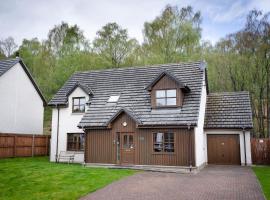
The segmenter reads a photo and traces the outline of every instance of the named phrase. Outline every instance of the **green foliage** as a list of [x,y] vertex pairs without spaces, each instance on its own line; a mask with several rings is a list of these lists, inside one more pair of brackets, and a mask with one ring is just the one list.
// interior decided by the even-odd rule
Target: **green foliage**
[[268,166],[259,166],[257,167],[253,167],[253,171],[254,171],[262,187],[262,189],[267,200],[270,200],[270,188],[269,190],[270,186],[270,167]]
[[126,29],[122,29],[118,24],[114,23],[109,23],[102,27],[102,29],[97,32],[97,37],[93,42],[94,47],[94,51],[96,52],[107,60],[107,65],[114,67],[119,67],[124,62],[127,57],[127,56],[131,54],[138,44],[138,42],[134,39],[129,39],[128,34]]
[[131,170],[96,168],[88,168],[78,164],[64,164],[50,163],[47,157],[35,158],[18,158],[4,159],[0,160],[0,199],[11,200],[30,200],[38,199],[42,200],[53,199],[59,199],[68,200],[77,199],[101,188],[112,182],[135,173],[136,172]]
[[[159,15],[154,21],[145,23],[143,32],[144,34],[144,43],[143,45],[147,52],[148,57],[155,62],[161,63],[176,62],[180,60],[185,60],[193,54],[197,53],[199,45],[201,34],[201,30],[200,26],[201,20],[200,12],[194,13],[192,7],[188,6],[188,7],[179,9],[177,6],[173,7],[168,5],[162,13],[160,17]],[[152,63],[154,62],[150,61]]]
[[48,48],[53,54],[57,56],[61,56],[67,54],[71,54],[75,51],[78,51],[84,48],[88,49],[88,43],[85,39],[83,33],[77,25],[71,26],[68,24],[64,22],[63,21],[60,25],[56,25],[54,28],[49,31],[48,35],[48,39],[46,42],[46,44]]

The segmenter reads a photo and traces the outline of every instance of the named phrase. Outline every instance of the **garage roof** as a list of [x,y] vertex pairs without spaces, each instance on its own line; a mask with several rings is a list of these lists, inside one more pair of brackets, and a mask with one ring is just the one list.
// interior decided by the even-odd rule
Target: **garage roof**
[[242,91],[244,92],[236,92],[214,93],[210,93],[207,97],[207,102],[205,118],[205,128],[245,128],[249,129],[253,128],[252,118],[252,114],[250,101],[250,97],[248,92]]

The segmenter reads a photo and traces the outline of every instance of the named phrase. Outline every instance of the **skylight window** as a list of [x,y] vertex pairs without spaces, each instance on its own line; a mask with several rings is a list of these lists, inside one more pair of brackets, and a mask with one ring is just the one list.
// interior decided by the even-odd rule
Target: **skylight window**
[[110,103],[114,103],[118,102],[120,96],[110,96],[107,102]]

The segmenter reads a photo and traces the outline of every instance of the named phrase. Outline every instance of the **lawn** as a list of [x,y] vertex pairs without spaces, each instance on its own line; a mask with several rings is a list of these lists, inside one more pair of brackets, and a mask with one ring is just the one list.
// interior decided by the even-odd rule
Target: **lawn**
[[66,199],[70,200],[78,198],[103,187],[112,182],[135,173],[135,171],[122,169],[89,168],[76,164],[65,164],[51,163],[48,161],[48,157],[40,157],[36,158],[18,158],[4,159],[0,160],[0,199],[7,200],[24,200],[38,199],[40,200],[45,199]]
[[270,200],[270,166],[255,166],[257,167],[253,167],[253,169],[261,185],[265,196],[267,200]]

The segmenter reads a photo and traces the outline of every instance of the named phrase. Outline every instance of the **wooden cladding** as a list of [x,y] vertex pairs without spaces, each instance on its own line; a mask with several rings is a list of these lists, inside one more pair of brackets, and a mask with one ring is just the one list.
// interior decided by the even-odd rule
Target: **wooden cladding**
[[240,149],[239,136],[238,134],[228,135],[223,135],[219,134],[215,135],[209,134],[207,136],[207,142],[208,162],[210,164],[220,164],[225,165],[223,164],[234,165],[239,165],[240,163]]
[[270,165],[270,139],[268,138],[252,138],[251,141],[251,146],[252,160],[253,164],[268,165]]
[[[122,113],[112,122],[111,129],[107,129],[87,130],[86,139],[86,150],[85,154],[86,162],[91,163],[110,163],[114,164],[121,163],[121,154],[120,157],[120,161],[117,160],[117,146],[118,138],[123,138],[123,134],[128,133],[133,135],[134,149],[134,163],[129,164],[148,165],[158,165],[181,166],[190,166],[190,159],[193,166],[195,165],[194,148],[194,131],[185,129],[175,128],[165,128],[155,129],[137,128],[135,122],[126,113]],[[174,152],[154,152],[153,147],[153,134],[159,132],[167,132],[174,133]],[[126,122],[127,126],[123,126],[124,122]],[[120,140],[120,146],[124,142]],[[118,134],[121,137],[117,137]]]
[[152,108],[156,108],[158,107],[156,101],[156,91],[159,90],[176,89],[176,107],[182,106],[184,97],[184,94],[176,82],[167,76],[165,75],[154,85],[151,91],[151,104]]
[[23,157],[38,156],[49,155],[49,150],[50,136],[36,135],[11,134],[0,134],[0,158],[17,157]]
[[87,132],[86,137],[86,144],[87,146],[85,152],[85,158],[87,163],[115,163],[114,151],[115,145],[113,144],[114,142],[114,138],[112,133],[110,130],[106,130],[102,129],[103,130],[92,130]]

